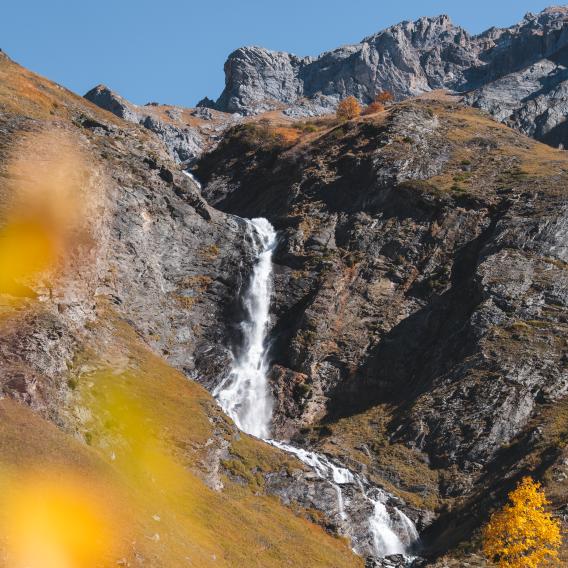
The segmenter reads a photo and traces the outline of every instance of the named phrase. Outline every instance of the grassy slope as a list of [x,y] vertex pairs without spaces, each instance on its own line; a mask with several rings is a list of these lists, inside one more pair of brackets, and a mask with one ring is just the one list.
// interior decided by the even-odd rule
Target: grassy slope
[[[198,466],[206,454],[208,440],[219,435],[235,446],[231,453],[244,461],[243,471],[248,472],[293,467],[286,456],[262,443],[242,435],[235,437],[233,427],[221,414],[208,393],[169,366],[146,347],[126,323],[106,311],[101,323],[108,348],[101,351],[97,342],[101,338],[100,329],[94,331],[91,346],[86,348],[77,364],[79,371],[73,373],[74,391],[69,401],[65,432],[36,415],[27,407],[7,399],[0,401],[0,461],[2,474],[15,471],[18,478],[28,471],[56,472],[56,476],[79,475],[86,489],[95,483],[112,502],[108,526],[118,526],[118,550],[102,561],[100,566],[115,565],[118,560],[125,559],[133,566],[145,564],[155,567],[194,566],[308,566],[335,567],[362,566],[361,560],[352,554],[345,541],[333,537],[270,497],[264,496],[258,483],[242,484],[224,478],[224,491],[214,491],[204,483]],[[143,441],[157,439],[162,461],[158,463],[150,456],[155,446],[145,445],[141,454],[130,449],[137,443],[127,425],[135,408],[143,408]],[[116,388],[125,394],[127,404],[116,412],[99,411],[98,401],[104,400]],[[3,495],[10,495],[10,481],[4,478]],[[120,368],[114,364],[119,358],[129,362]],[[83,421],[76,416],[88,416]]]
[[[186,469],[179,483],[174,483],[171,495],[165,494],[160,524],[161,538],[159,543],[152,543],[150,554],[156,566],[178,566],[182,555],[188,555],[196,566],[220,565],[233,566],[357,566],[359,561],[351,556],[343,541],[328,536],[318,527],[294,515],[272,498],[252,494],[250,488],[225,480],[225,491],[214,492]],[[188,468],[201,459],[208,440],[219,433],[242,454],[244,445],[256,468],[269,470],[289,466],[287,457],[265,445],[245,436],[234,441],[230,426],[205,390],[171,368],[142,345],[126,324],[109,315],[104,323],[111,328],[115,353],[129,357],[132,374],[125,373],[128,397],[148,402],[147,428],[155,431],[176,456],[178,463]],[[155,500],[147,496],[140,500],[148,522],[140,525],[141,532],[147,534],[155,523],[151,518],[155,507]],[[114,378],[104,374],[98,375],[93,388],[104,389],[106,383]],[[79,379],[77,391],[82,392],[82,382],[92,383],[88,375]],[[96,446],[98,437],[94,432],[91,443]],[[79,394],[83,403],[88,395]],[[105,447],[104,453],[108,456],[109,448]]]

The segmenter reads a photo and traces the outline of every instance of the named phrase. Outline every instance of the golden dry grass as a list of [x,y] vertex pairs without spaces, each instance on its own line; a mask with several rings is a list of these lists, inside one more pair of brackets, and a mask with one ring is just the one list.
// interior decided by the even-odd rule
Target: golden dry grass
[[[197,464],[205,457],[208,441],[218,429],[234,444],[231,451],[235,459],[243,463],[243,471],[268,471],[288,466],[290,458],[263,443],[244,435],[232,441],[232,430],[207,392],[172,368],[145,347],[125,322],[107,311],[108,320],[100,322],[112,339],[103,359],[110,368],[100,367],[102,354],[86,348],[77,365],[82,368],[98,367],[98,371],[78,373],[69,410],[69,416],[87,416],[83,421],[68,419],[68,427],[90,443],[85,445],[34,414],[26,407],[9,400],[0,401],[0,466],[3,473],[16,471],[19,477],[26,471],[55,471],[97,488],[113,501],[109,523],[119,541],[100,558],[100,566],[113,566],[122,559],[137,567],[137,556],[153,567],[204,566],[248,567],[297,566],[345,567],[362,565],[362,561],[351,553],[345,541],[333,537],[284,506],[276,498],[253,494],[260,486],[239,485],[225,479],[226,489],[221,492],[210,489],[197,473]],[[116,389],[124,396],[120,405],[98,410]],[[139,432],[142,446],[137,445],[132,424],[143,427]],[[6,491],[10,492],[10,477],[2,476]],[[125,368],[111,363],[118,359],[129,362]],[[141,468],[132,463],[132,459],[141,461]],[[155,445],[148,445],[148,440],[156,440]],[[213,424],[209,418],[216,415]]]

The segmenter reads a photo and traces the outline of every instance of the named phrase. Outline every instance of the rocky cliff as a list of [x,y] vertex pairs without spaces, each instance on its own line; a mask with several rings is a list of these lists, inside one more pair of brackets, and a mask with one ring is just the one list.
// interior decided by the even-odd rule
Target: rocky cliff
[[[253,557],[263,566],[362,566],[342,538],[342,510],[334,488],[284,452],[240,433],[208,394],[225,378],[242,336],[239,294],[251,273],[253,247],[243,217],[266,216],[278,231],[269,340],[274,435],[337,460],[390,495],[386,506],[401,508],[421,530],[423,566],[486,565],[479,555],[478,529],[521,476],[530,474],[544,482],[557,516],[567,521],[568,378],[565,340],[568,304],[566,191],[568,160],[564,152],[529,139],[450,95],[422,96],[397,103],[384,112],[341,124],[330,117],[301,122],[275,113],[240,121],[229,129],[229,115],[205,108],[195,111],[161,105],[134,106],[102,86],[89,93],[96,106],[0,56],[0,262],[17,269],[0,273],[1,460],[5,468],[64,467],[105,483],[105,494],[119,495],[126,549],[106,551],[110,564],[138,566],[247,566]],[[444,18],[402,24],[369,39],[391,55],[385,72],[394,87],[401,60],[407,68],[400,97],[442,86],[487,89],[558,51],[563,39],[563,9],[528,17],[517,27],[471,37]],[[294,98],[301,70],[326,58],[331,86],[341,73],[334,52],[313,60],[274,56],[266,66],[255,49],[247,55],[260,83],[270,75],[270,92],[279,92],[274,66],[294,84],[282,104],[291,109],[338,100],[334,89],[305,101]],[[65,231],[39,249],[46,260],[22,266],[4,251],[6,241],[27,251],[28,241],[14,238],[63,215]],[[188,127],[202,132],[208,122],[213,126],[199,152],[186,159],[177,133]],[[348,488],[349,507],[362,512],[349,534],[359,544],[370,504]],[[367,558],[367,566],[403,566],[404,558]],[[14,197],[24,188],[25,215],[13,222]],[[60,186],[69,190],[54,212],[41,193],[60,195]],[[357,46],[342,49],[340,61],[359,58]],[[202,188],[182,171],[191,162]],[[525,57],[511,62],[508,44]]]
[[98,85],[84,95],[87,100],[127,121],[141,125],[153,132],[164,142],[166,148],[173,160],[186,166],[194,162],[204,151],[212,148],[221,138],[225,130],[239,120],[239,116],[234,116],[206,108],[191,109],[169,105],[154,103],[149,103],[143,106],[133,104],[103,85]]
[[84,96],[92,102],[124,119],[144,125],[164,140],[174,159],[189,164],[219,141],[223,131],[234,124],[241,115],[252,115],[276,110],[292,118],[326,115],[334,111],[339,100],[352,95],[366,105],[382,90],[390,90],[398,100],[442,89],[463,94],[466,103],[484,110],[501,122],[539,140],[555,146],[568,144],[565,122],[567,108],[566,97],[568,34],[568,8],[552,7],[538,14],[527,14],[520,23],[505,29],[492,28],[478,35],[472,35],[445,16],[425,17],[413,22],[405,21],[364,39],[358,44],[344,46],[316,57],[298,57],[288,53],[271,51],[261,47],[243,47],[230,54],[225,64],[225,88],[217,101],[204,98],[194,110],[151,103],[142,107],[130,103],[104,86],[97,86]]
[[554,7],[537,14],[527,14],[521,23],[505,29],[492,28],[481,34],[473,36],[444,16],[403,22],[364,39],[360,43],[339,48],[315,57],[299,57],[258,47],[243,47],[232,53],[225,64],[226,87],[214,105],[206,101],[202,103],[224,111],[251,114],[279,108],[291,116],[313,116],[332,112],[340,99],[353,94],[363,103],[369,103],[380,90],[389,90],[399,99],[439,89],[468,93],[466,99],[470,104],[484,109],[500,120],[532,136],[555,145],[565,142],[564,119],[566,112],[566,51],[568,43],[568,10],[563,7]]
[[423,511],[433,513],[423,534],[426,549],[436,553],[465,540],[472,549],[471,535],[518,477],[528,472],[545,479],[559,509],[565,505],[566,450],[568,374],[564,336],[566,304],[566,180],[568,161],[565,154],[522,136],[458,102],[421,99],[396,105],[387,113],[344,124],[327,120],[296,124],[296,135],[279,136],[268,124],[235,128],[215,151],[201,159],[196,173],[204,183],[203,196],[218,209],[244,216],[267,216],[282,237],[276,254],[276,292],[272,333],[272,385],[277,404],[274,426],[279,435],[332,454]]

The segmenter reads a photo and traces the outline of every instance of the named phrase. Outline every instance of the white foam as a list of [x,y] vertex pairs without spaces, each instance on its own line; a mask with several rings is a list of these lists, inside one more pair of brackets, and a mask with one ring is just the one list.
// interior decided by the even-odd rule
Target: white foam
[[267,376],[268,368],[267,355],[264,343],[269,322],[269,312],[271,293],[272,267],[272,254],[276,241],[276,233],[267,219],[259,218],[247,221],[249,234],[257,260],[253,268],[250,284],[244,295],[243,302],[245,310],[245,318],[241,323],[244,345],[239,354],[235,356],[228,376],[213,393],[226,413],[232,418],[240,429],[262,439],[269,438],[273,404],[269,392]]

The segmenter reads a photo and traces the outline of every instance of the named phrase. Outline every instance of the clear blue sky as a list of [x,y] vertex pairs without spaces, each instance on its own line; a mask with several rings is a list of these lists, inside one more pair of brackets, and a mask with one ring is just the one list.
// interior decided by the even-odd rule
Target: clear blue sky
[[0,47],[19,63],[62,84],[81,95],[97,83],[104,83],[132,101],[140,104],[150,101],[191,106],[204,96],[217,98],[224,85],[223,63],[230,52],[241,45],[260,45],[272,49],[289,51],[301,55],[314,55],[343,44],[355,42],[394,23],[427,15],[449,14],[453,21],[475,34],[491,26],[507,26],[516,22],[528,11],[536,12],[550,5],[550,1],[526,0],[157,0],[6,0],[2,3],[0,25]]

